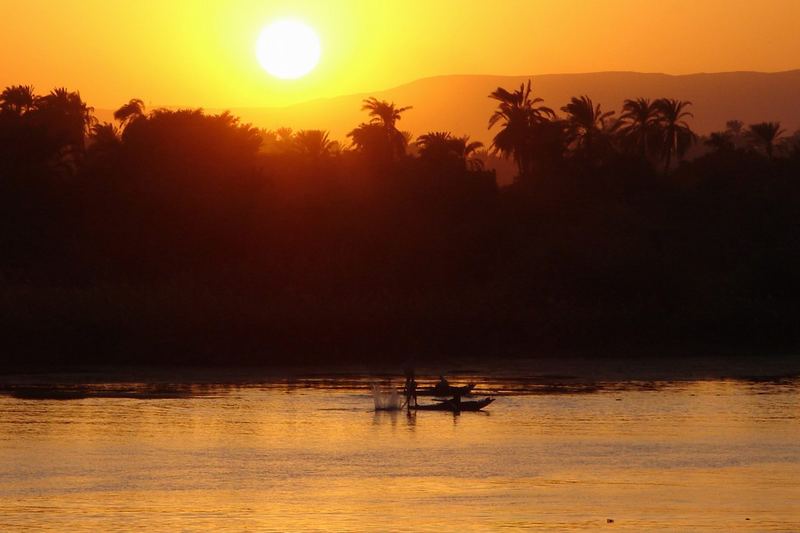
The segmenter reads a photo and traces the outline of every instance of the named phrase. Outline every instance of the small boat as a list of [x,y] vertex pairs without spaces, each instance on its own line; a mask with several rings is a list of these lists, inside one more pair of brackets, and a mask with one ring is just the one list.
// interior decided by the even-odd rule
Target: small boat
[[452,412],[467,411],[478,411],[491,404],[495,399],[488,397],[484,399],[472,401],[462,401],[458,404],[453,400],[445,400],[435,404],[428,404],[424,405],[410,406],[410,409],[436,411],[448,411]]
[[475,383],[470,383],[463,386],[436,386],[418,390],[416,395],[438,396],[443,397],[460,396],[469,395],[476,385]]

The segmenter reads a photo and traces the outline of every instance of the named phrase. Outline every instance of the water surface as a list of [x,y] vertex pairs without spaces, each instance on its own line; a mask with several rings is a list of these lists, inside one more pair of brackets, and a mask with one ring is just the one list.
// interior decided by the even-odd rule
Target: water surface
[[566,530],[800,531],[800,381],[794,378],[768,380],[602,381],[589,384],[478,376],[480,390],[501,394],[485,413],[374,413],[367,376],[319,377],[301,380],[247,379],[238,383],[152,386],[139,383],[95,383],[68,386],[70,399],[41,393],[61,389],[34,381],[6,389],[0,399],[0,531],[36,530],[41,531],[294,531],[416,531],[534,529]]

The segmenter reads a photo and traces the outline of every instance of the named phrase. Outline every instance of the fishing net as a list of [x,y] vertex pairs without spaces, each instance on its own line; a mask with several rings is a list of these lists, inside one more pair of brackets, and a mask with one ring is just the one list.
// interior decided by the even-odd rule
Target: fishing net
[[372,392],[375,406],[375,410],[399,410],[403,408],[402,398],[398,393],[395,387],[390,385],[385,387],[383,387],[376,383],[372,385]]

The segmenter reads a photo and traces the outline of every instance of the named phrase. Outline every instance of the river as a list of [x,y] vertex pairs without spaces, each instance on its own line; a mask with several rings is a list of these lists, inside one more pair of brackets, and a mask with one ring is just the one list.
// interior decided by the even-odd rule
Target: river
[[377,378],[356,374],[284,378],[236,377],[223,382],[167,379],[158,388],[136,380],[105,382],[72,376],[42,384],[42,376],[7,384],[0,399],[0,531],[485,531],[545,529],[567,531],[800,531],[800,379],[794,376],[764,379],[576,380],[556,375],[536,379],[476,374],[458,376],[457,381],[477,380],[479,390],[498,398],[485,412],[454,414],[442,412],[374,412],[369,384]]

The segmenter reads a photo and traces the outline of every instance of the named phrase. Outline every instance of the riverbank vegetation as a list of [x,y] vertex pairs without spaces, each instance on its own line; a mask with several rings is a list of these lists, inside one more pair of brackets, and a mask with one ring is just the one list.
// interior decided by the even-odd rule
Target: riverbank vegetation
[[[116,111],[114,123],[98,123],[79,93],[59,88],[41,96],[28,86],[7,87],[0,95],[0,341],[6,365],[73,365],[87,363],[275,363],[472,355],[538,354],[576,350],[588,353],[707,350],[790,350],[798,347],[800,299],[800,138],[777,123],[743,124],[735,120],[705,138],[692,132],[692,103],[666,98],[651,101],[633,96],[617,111],[579,95],[557,108],[537,98],[531,85],[491,92],[497,110],[487,121],[495,141],[486,147],[459,132],[432,131],[415,136],[402,130],[402,116],[422,111],[371,98],[364,102],[364,122],[354,126],[347,139],[333,140],[324,130],[259,130],[229,114],[209,115],[200,110],[146,109],[141,100],[131,100]],[[517,171],[513,183],[499,187],[492,167],[497,158],[509,159]]]

